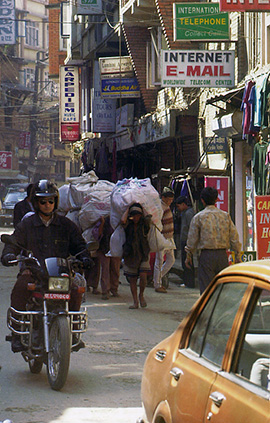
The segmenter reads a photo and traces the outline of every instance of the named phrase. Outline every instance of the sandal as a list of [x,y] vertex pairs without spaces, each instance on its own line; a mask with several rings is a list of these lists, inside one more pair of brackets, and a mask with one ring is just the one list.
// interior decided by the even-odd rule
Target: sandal
[[140,304],[141,308],[143,308],[147,307],[147,304],[145,300],[143,299],[144,300],[140,300]]
[[136,304],[132,304],[134,305],[129,306],[129,309],[138,309],[138,303],[136,306]]

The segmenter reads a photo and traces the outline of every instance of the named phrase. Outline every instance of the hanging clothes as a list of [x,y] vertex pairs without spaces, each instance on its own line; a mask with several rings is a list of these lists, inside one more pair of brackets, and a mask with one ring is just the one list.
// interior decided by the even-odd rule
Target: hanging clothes
[[261,74],[256,81],[256,86],[255,84],[256,90],[256,95],[255,99],[256,99],[255,103],[254,118],[254,126],[261,126],[262,118],[262,107],[261,109],[262,103],[262,93],[264,89],[268,76],[268,74]]
[[245,84],[245,87],[242,100],[241,108],[240,108],[243,112],[242,127],[243,135],[243,139],[245,139],[247,135],[252,134],[250,127],[251,118],[252,104],[250,101],[250,93],[252,88],[255,84],[255,82],[251,80]]
[[269,77],[270,73],[268,73],[266,78],[262,87],[261,94],[262,99],[261,106],[261,113],[262,117],[261,122],[261,127],[264,128],[268,128],[269,124],[268,105],[268,100],[270,93],[270,88]]
[[256,143],[254,147],[253,162],[253,169],[255,185],[255,191],[257,195],[265,195],[266,191],[267,171],[267,167],[265,164],[266,160],[266,156],[268,145],[269,144],[264,141],[259,141],[261,142]]
[[250,125],[249,129],[251,133],[252,134],[254,135],[260,131],[260,126],[255,126],[254,121],[255,112],[256,94],[256,85],[254,84],[251,89],[249,97],[250,111]]

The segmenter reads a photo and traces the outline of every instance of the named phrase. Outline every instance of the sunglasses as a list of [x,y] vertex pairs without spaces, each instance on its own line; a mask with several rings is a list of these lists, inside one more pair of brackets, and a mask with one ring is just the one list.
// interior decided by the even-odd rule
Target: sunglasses
[[42,200],[44,199],[38,201],[41,205],[45,205],[46,203],[53,204],[54,204],[54,200],[53,199],[47,200]]

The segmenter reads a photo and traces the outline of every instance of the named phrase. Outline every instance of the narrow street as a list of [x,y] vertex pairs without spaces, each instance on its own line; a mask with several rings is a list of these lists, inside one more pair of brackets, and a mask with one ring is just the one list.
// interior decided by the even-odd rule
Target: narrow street
[[[147,309],[129,310],[131,298],[128,284],[121,273],[120,298],[113,298],[103,302],[100,297],[87,292],[84,306],[88,308],[89,326],[83,338],[87,348],[72,354],[68,379],[61,392],[52,391],[47,381],[46,368],[44,367],[39,375],[31,374],[27,364],[20,355],[11,352],[9,343],[4,341],[8,331],[6,324],[6,313],[9,303],[10,292],[15,280],[18,268],[7,268],[0,265],[1,271],[0,290],[1,294],[0,313],[0,364],[2,368],[0,374],[0,422],[8,418],[14,423],[50,423],[89,422],[94,423],[103,422],[134,423],[142,413],[140,398],[140,384],[143,366],[148,351],[161,340],[171,334],[199,296],[198,289],[190,290],[176,285],[177,275],[170,274],[170,285],[167,294],[158,294],[151,288],[146,289],[146,298],[148,305]],[[11,231],[2,228],[1,233]]]

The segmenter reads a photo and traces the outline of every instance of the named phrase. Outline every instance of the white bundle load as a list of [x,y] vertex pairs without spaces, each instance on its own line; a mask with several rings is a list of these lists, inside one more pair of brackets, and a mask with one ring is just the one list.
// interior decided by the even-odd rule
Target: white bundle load
[[66,215],[67,219],[68,218],[75,223],[78,228],[81,229],[79,221],[79,210],[73,209],[71,211],[70,209]]
[[153,187],[149,178],[143,179],[131,178],[118,181],[111,195],[111,224],[114,229],[116,228],[120,221],[122,216],[128,207],[134,203],[140,203],[146,214],[152,214],[152,221],[158,228],[162,229],[161,220],[163,212],[159,194],[155,188]]
[[67,178],[67,179],[70,183],[70,190],[72,198],[73,199],[76,206],[82,206],[85,202],[85,197],[94,189],[97,182],[98,182],[98,178],[93,170],[89,172],[84,174],[78,177],[72,178]]
[[79,184],[94,184],[98,181],[98,177],[97,176],[93,170],[92,170],[87,173],[82,174],[81,176],[75,177],[71,177],[67,178],[67,182],[68,182],[74,185]]
[[83,231],[93,226],[101,216],[105,217],[110,215],[111,205],[111,194],[115,186],[115,184],[109,181],[99,180],[94,186],[90,193],[84,198],[84,202],[79,213],[79,220],[81,227]]
[[76,204],[73,199],[70,190],[70,185],[65,184],[58,189],[59,193],[59,200],[58,207],[58,211],[61,212],[67,213],[71,209],[76,207]]
[[121,257],[124,241],[125,243],[125,233],[120,224],[121,218],[128,207],[135,203],[140,203],[144,210],[144,213],[152,215],[150,230],[148,236],[150,251],[155,252],[162,251],[160,250],[174,248],[171,243],[171,241],[165,238],[161,232],[162,228],[161,220],[163,215],[163,211],[159,194],[152,185],[150,179],[148,178],[140,180],[136,178],[132,179],[125,179],[122,181],[118,181],[111,195],[111,213],[110,217],[111,225],[115,230],[111,237],[110,244],[110,251],[107,255]]

